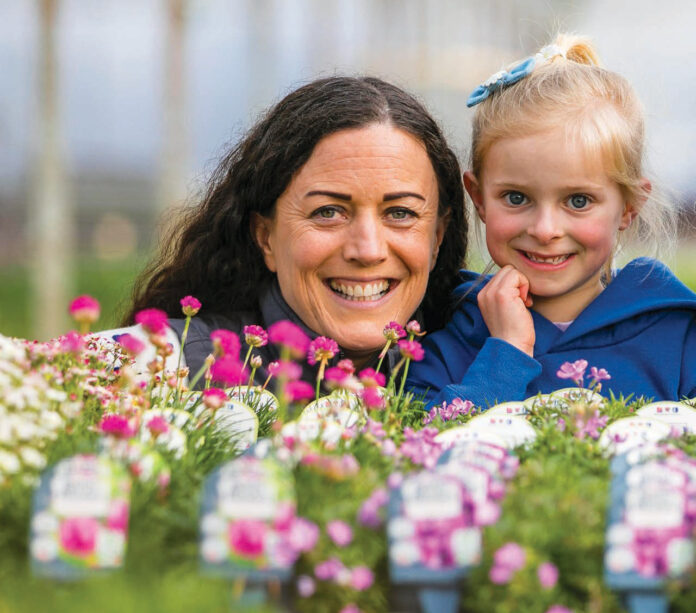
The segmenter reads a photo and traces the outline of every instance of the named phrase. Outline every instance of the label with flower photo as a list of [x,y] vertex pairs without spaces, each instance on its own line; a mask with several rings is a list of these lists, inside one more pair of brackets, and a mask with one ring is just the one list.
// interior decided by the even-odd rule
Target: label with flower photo
[[505,416],[525,416],[528,412],[528,406],[523,402],[505,402],[493,406],[486,411],[486,415],[493,416],[493,415],[498,416],[500,415]]
[[604,397],[598,393],[588,388],[572,387],[560,389],[548,394],[541,394],[528,398],[523,403],[530,409],[552,408],[553,409],[564,410],[568,408],[569,403],[576,402],[583,402],[596,405],[602,405],[607,401]]
[[216,429],[229,437],[231,443],[235,445],[238,450],[246,450],[257,441],[259,421],[255,412],[245,404],[236,400],[228,400],[219,408],[214,410],[205,409],[201,404],[194,413],[199,417],[208,418],[215,424]]
[[297,528],[295,495],[292,476],[289,470],[272,456],[261,458],[245,455],[218,468],[208,477],[204,485],[200,522],[200,558],[203,570],[208,573],[228,577],[244,575],[252,579],[287,578],[299,553],[293,548],[293,534]]
[[649,419],[656,419],[663,421],[685,433],[692,434],[696,433],[696,410],[685,403],[679,402],[664,401],[650,403],[645,405],[637,411],[635,415]]
[[407,477],[399,487],[391,490],[387,531],[389,547],[389,563],[391,579],[395,583],[424,584],[452,584],[466,575],[469,568],[480,560],[481,550],[481,530],[473,525],[465,501],[465,492],[459,480],[452,475],[434,472],[421,472]]
[[228,395],[229,399],[239,401],[245,404],[257,412],[261,410],[277,411],[279,403],[277,398],[274,394],[260,386],[247,386],[245,385],[232,387],[225,389],[226,394]]
[[473,431],[486,432],[491,432],[503,439],[506,448],[510,449],[530,443],[536,439],[537,433],[533,426],[523,417],[515,416],[490,415],[486,412],[471,419],[466,426]]
[[89,455],[77,455],[61,461],[43,473],[34,495],[29,544],[32,570],[35,575],[65,579],[78,578],[86,574],[119,568],[123,563],[127,539],[131,481],[125,467],[103,456]]
[[626,417],[615,421],[606,427],[599,438],[599,444],[611,453],[616,454],[624,453],[638,446],[648,443],[654,443],[670,436],[671,428],[668,424],[660,420],[637,417]]
[[505,448],[507,448],[507,443],[503,437],[490,430],[476,430],[469,428],[467,423],[467,425],[450,428],[442,431],[436,435],[435,440],[445,449],[470,443],[484,443]]

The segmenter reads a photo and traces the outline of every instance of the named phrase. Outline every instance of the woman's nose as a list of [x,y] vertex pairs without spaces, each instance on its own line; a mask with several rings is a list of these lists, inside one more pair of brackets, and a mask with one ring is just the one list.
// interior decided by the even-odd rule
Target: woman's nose
[[554,207],[548,207],[540,206],[535,210],[531,222],[527,228],[527,233],[536,239],[541,243],[547,243],[563,235],[564,231],[563,229],[561,212]]
[[388,249],[383,227],[378,217],[374,215],[359,215],[353,221],[348,228],[343,251],[346,260],[357,262],[365,266],[378,264],[387,258]]

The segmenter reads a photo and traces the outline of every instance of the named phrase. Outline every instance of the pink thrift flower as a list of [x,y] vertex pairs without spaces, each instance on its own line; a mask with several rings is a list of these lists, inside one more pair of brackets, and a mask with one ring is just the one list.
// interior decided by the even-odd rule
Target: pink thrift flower
[[169,431],[169,425],[166,419],[161,416],[153,416],[146,424],[147,429],[149,430],[151,435],[154,440],[161,434],[163,434]]
[[304,381],[299,380],[295,381],[288,381],[284,387],[284,392],[290,403],[300,402],[304,400],[308,400],[314,397],[315,391],[312,385]]
[[199,300],[194,297],[189,295],[185,297],[180,300],[180,305],[181,305],[183,314],[187,317],[191,317],[196,315],[199,311],[202,305]]
[[82,295],[77,297],[70,303],[69,310],[70,315],[77,323],[84,324],[91,324],[97,321],[100,315],[100,305],[98,301],[89,295]]
[[210,388],[205,390],[202,395],[203,403],[206,407],[214,410],[219,408],[227,402],[228,398],[226,393],[222,389],[216,388]]
[[71,354],[77,357],[82,353],[85,348],[85,343],[83,337],[75,331],[70,331],[59,338],[59,348],[61,352]]
[[357,608],[359,607],[353,603],[350,603],[342,608],[339,612],[340,613],[362,613],[361,609]]
[[557,427],[560,432],[565,432],[566,428],[566,423],[564,418],[559,418],[557,421]]
[[135,318],[136,323],[141,325],[145,330],[151,334],[160,335],[166,334],[167,328],[167,315],[163,310],[152,308],[142,310],[136,313]]
[[224,329],[215,329],[210,335],[215,350],[217,355],[230,356],[239,360],[239,357],[241,346],[239,338],[234,332]]
[[417,336],[421,336],[425,333],[421,331],[421,327],[418,321],[412,320],[407,323],[406,327],[406,331],[410,334],[416,335]]
[[321,580],[327,581],[335,579],[342,570],[344,570],[344,565],[337,557],[332,557],[320,563],[315,566],[314,573],[317,578]]
[[301,553],[310,551],[315,547],[318,540],[320,532],[318,526],[314,523],[302,517],[295,517],[290,526],[288,537],[289,544],[295,551]]
[[572,363],[568,362],[563,363],[560,368],[556,373],[557,377],[564,379],[572,379],[578,386],[582,385],[583,378],[588,364],[587,360],[580,359]]
[[366,566],[357,566],[352,569],[350,577],[350,586],[359,591],[363,591],[370,588],[374,582],[374,575],[370,568]]
[[377,438],[380,439],[386,436],[383,424],[381,422],[368,418],[365,425],[363,431],[368,433]]
[[611,379],[611,377],[606,369],[602,368],[598,369],[594,366],[590,368],[590,377],[595,384],[603,380],[607,380]]
[[248,325],[244,327],[243,332],[245,337],[245,341],[248,346],[258,348],[264,346],[268,343],[268,334],[260,325]]
[[61,523],[59,529],[59,538],[62,548],[71,555],[82,557],[86,556],[94,552],[96,547],[97,534],[99,529],[99,523],[95,518],[89,517],[75,517],[64,519]]
[[244,557],[256,557],[264,553],[265,545],[265,539],[267,528],[263,521],[255,520],[239,520],[230,523],[228,532],[229,544],[232,551],[237,554]]
[[107,414],[102,417],[99,427],[103,433],[114,436],[118,438],[130,438],[135,434],[135,430],[131,425],[129,421],[125,416],[118,414]]
[[352,360],[348,359],[343,359],[338,362],[337,367],[344,371],[347,375],[351,375],[355,373],[355,368]]
[[508,542],[499,548],[494,554],[494,565],[505,567],[514,572],[520,569],[524,566],[526,559],[526,554],[524,549],[518,544],[514,542]]
[[304,598],[308,598],[312,596],[315,592],[316,586],[315,582],[313,578],[307,575],[300,575],[297,580],[297,590],[300,597]]
[[489,578],[492,583],[500,585],[508,583],[512,577],[513,572],[510,568],[503,566],[494,565],[489,572]]
[[362,384],[366,387],[383,387],[386,382],[385,376],[381,373],[377,372],[371,368],[366,368],[359,372],[358,376]]
[[282,320],[271,325],[268,330],[268,338],[272,343],[281,345],[290,351],[291,355],[295,358],[298,359],[304,356],[310,343],[310,340],[300,327],[287,320]]
[[249,373],[238,360],[239,359],[231,355],[223,355],[214,362],[210,370],[212,380],[223,384],[227,386],[236,386],[241,384],[248,379]]
[[392,457],[396,455],[398,450],[395,442],[392,439],[388,438],[381,442],[380,450],[383,456]]
[[118,336],[116,340],[126,352],[132,356],[138,356],[145,348],[145,344],[139,339],[129,333],[125,333]]
[[271,362],[268,366],[269,375],[288,380],[295,380],[299,379],[302,373],[302,367],[298,364],[294,362],[280,360],[282,361]]
[[350,378],[350,374],[346,373],[347,372],[337,366],[329,368],[325,371],[324,378],[325,382],[329,385],[338,387],[342,387],[345,382]]
[[557,567],[552,563],[548,562],[544,562],[537,568],[537,576],[542,587],[546,589],[550,589],[554,587],[558,580],[559,573]]
[[555,604],[550,607],[546,612],[547,613],[573,613],[573,610],[572,610],[561,605]]
[[384,327],[383,333],[384,337],[389,341],[393,343],[405,337],[406,333],[403,327],[397,322],[392,321]]
[[378,388],[372,387],[365,387],[360,392],[361,398],[366,408],[373,410],[383,409],[385,406],[385,401]]
[[127,502],[123,500],[117,500],[112,502],[106,522],[106,524],[109,529],[121,532],[127,532],[129,513],[129,506]]
[[399,487],[403,482],[404,478],[402,473],[398,472],[393,472],[395,473],[391,473],[387,479],[387,485],[390,489],[394,489]]
[[320,336],[310,342],[307,354],[307,360],[310,365],[314,365],[318,363],[325,362],[332,358],[338,353],[339,349],[338,344],[332,339],[322,336]]
[[397,343],[402,356],[415,361],[421,361],[424,356],[424,351],[420,343],[417,341],[402,340]]
[[326,528],[326,532],[333,542],[340,547],[346,546],[352,542],[353,535],[351,526],[345,522],[340,520],[332,520],[327,523]]

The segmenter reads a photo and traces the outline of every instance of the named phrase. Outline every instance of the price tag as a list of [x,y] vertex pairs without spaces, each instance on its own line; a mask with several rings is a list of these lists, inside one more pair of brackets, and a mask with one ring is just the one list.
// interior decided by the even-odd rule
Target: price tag
[[590,389],[574,387],[557,390],[549,394],[540,394],[525,400],[524,404],[531,408],[537,409],[542,408],[552,408],[560,410],[566,410],[570,402],[585,402],[589,404],[603,405],[606,401],[604,397]]
[[78,578],[87,574],[117,568],[122,565],[126,548],[130,493],[130,480],[123,466],[104,457],[89,455],[78,455],[61,461],[43,474],[34,496],[30,541],[31,568],[36,575],[65,579]]
[[523,402],[505,402],[494,406],[485,411],[485,414],[489,416],[524,416],[528,414],[528,406]]
[[691,434],[696,433],[696,410],[684,403],[664,401],[646,404],[637,411],[635,415],[649,419],[657,419],[677,428],[682,432]]
[[489,444],[506,448],[506,442],[504,438],[498,434],[490,430],[476,430],[467,426],[460,426],[441,431],[434,439],[445,449],[467,443],[477,442]]
[[275,395],[259,386],[236,386],[224,389],[231,401],[235,400],[245,404],[257,412],[261,410],[277,411],[278,405],[278,400]]
[[505,447],[509,449],[534,441],[536,437],[536,430],[524,418],[514,416],[510,417],[506,416],[490,416],[485,413],[471,419],[468,423],[466,427],[479,432],[484,431],[493,433],[499,436],[505,443]]
[[246,450],[257,441],[259,420],[256,413],[244,403],[234,400],[229,400],[221,407],[214,411],[201,406],[197,412],[197,416],[208,416],[215,425],[216,429],[228,436],[237,449]]
[[248,454],[224,465],[212,473],[205,482],[200,521],[200,556],[203,570],[208,573],[228,577],[244,575],[257,580],[276,578],[283,579],[289,577],[294,559],[289,541],[295,514],[295,497],[292,476],[289,470],[271,456],[260,459]]
[[628,417],[617,420],[606,427],[600,436],[599,445],[616,454],[625,452],[640,445],[656,442],[668,437],[671,432],[670,426],[662,421],[637,417]]

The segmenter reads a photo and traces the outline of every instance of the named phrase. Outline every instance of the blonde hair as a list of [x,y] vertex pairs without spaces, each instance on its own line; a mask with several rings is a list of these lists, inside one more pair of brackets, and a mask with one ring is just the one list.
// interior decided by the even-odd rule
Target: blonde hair
[[601,160],[609,178],[619,186],[626,200],[639,212],[630,229],[623,233],[622,243],[634,240],[639,242],[642,250],[652,255],[663,254],[663,245],[671,243],[676,227],[675,211],[670,202],[645,188],[643,180],[644,134],[643,108],[632,87],[623,77],[602,67],[599,57],[588,38],[562,32],[553,43],[561,53],[536,66],[530,74],[513,85],[498,90],[477,106],[473,121],[470,163],[473,174],[480,179],[485,157],[491,146],[500,139],[534,134],[560,127],[565,128],[567,137],[583,144],[588,159]]

